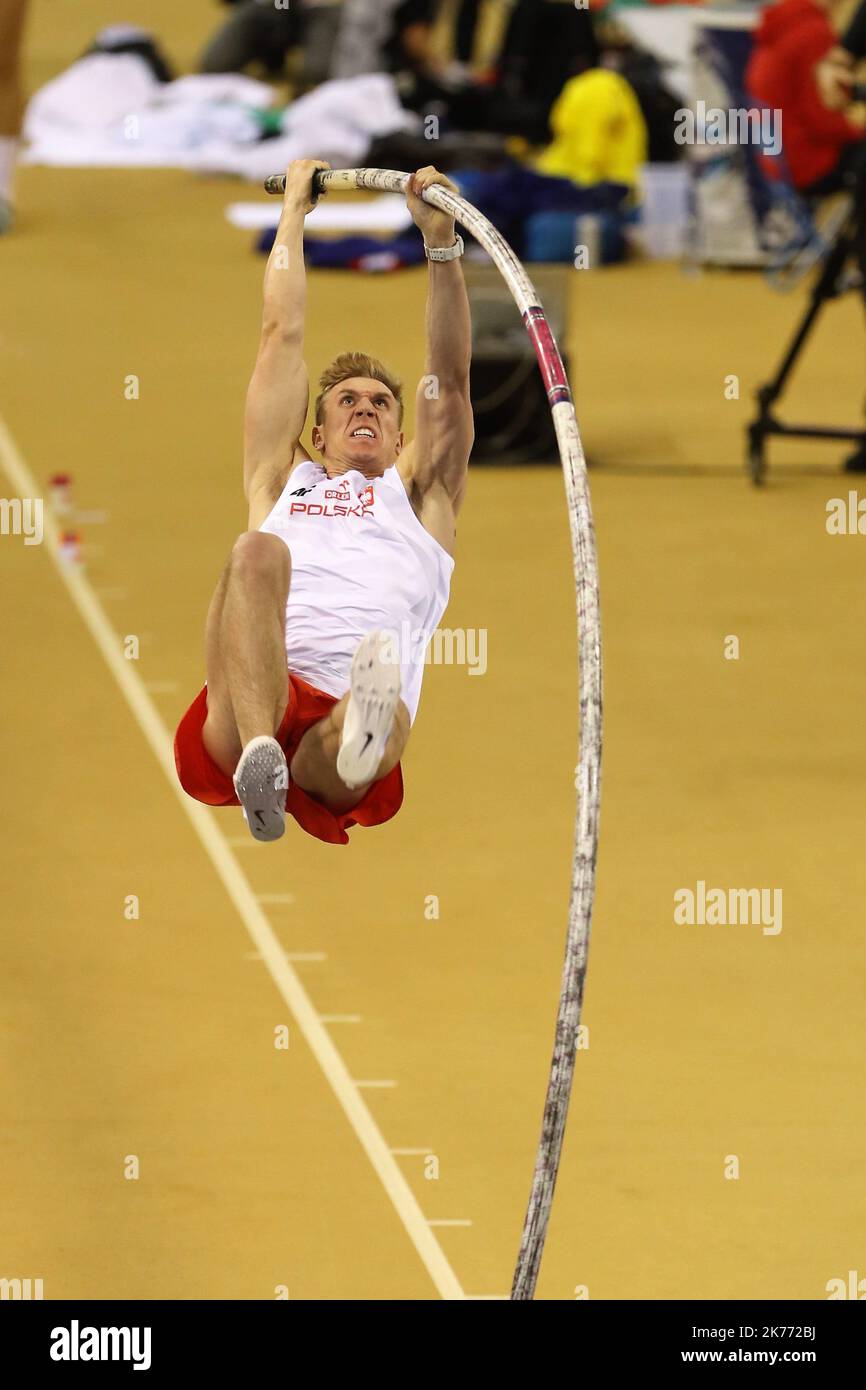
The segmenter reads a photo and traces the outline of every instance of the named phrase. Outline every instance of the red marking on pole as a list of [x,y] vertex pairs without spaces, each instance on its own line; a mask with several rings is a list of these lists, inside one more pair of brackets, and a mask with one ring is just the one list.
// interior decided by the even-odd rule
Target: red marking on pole
[[523,313],[524,323],[536,354],[550,405],[571,400],[571,394],[563,363],[557,345],[542,308],[538,306],[532,306]]

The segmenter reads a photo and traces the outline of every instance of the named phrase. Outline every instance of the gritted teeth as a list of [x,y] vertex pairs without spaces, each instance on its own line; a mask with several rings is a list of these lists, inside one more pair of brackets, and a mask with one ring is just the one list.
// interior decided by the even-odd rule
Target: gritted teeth
[[367,427],[359,427],[352,432],[352,437],[364,437],[375,438],[375,435],[373,431]]

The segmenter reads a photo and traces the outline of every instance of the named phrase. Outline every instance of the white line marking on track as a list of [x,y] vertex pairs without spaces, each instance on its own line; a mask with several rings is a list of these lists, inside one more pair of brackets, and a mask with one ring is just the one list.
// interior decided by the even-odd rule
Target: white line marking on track
[[[290,961],[323,962],[327,960],[327,954],[319,952],[292,952],[284,951],[285,958]],[[253,962],[263,962],[263,957],[260,952],[248,952],[244,954],[244,959]]]
[[323,1014],[319,1016],[321,1022],[326,1023],[343,1023],[354,1024],[363,1022],[361,1015]]
[[359,1088],[395,1088],[398,1084],[395,1080],[373,1079],[354,1080],[354,1085]]
[[[87,578],[63,566],[57,553],[58,529],[52,518],[45,517],[44,530],[49,543],[47,551],[71,599],[125,697],[141,731],[166,776],[180,807],[191,823],[272,978],[353,1129],[439,1294],[445,1299],[458,1300],[464,1297],[460,1284],[375,1121],[285,953],[258,902],[250,884],[207,807],[188,797],[177,780],[173,755],[173,741],[132,662],[124,660],[120,638],[111,625]],[[38,497],[41,490],[0,417],[0,463],[20,497]]]

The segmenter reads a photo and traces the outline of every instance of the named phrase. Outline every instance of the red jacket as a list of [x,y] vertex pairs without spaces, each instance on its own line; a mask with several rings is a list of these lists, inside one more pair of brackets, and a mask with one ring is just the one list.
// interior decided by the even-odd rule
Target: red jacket
[[[838,41],[825,9],[813,0],[782,0],[763,11],[746,75],[746,91],[765,106],[782,111],[782,150],[788,173],[797,188],[804,188],[832,171],[846,145],[864,138],[864,130],[839,113],[828,110],[820,100],[813,68]],[[783,171],[774,157],[766,156],[761,160],[771,177],[782,177]]]

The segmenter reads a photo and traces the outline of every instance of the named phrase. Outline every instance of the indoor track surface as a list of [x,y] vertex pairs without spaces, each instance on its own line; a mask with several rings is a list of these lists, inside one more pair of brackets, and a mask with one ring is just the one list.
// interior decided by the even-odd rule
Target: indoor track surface
[[[229,549],[246,522],[240,475],[242,403],[256,348],[264,261],[222,215],[238,184],[179,172],[23,169],[18,227],[0,246],[0,493],[44,497],[52,474],[72,473],[85,568],[71,573],[52,545],[0,537],[3,628],[2,1239],[2,1277],[43,1278],[46,1298],[177,1299],[418,1299],[507,1296],[532,1172],[552,1042],[566,921],[578,753],[574,594],[564,492],[559,467],[479,468],[471,474],[446,625],[470,636],[466,662],[428,666],[418,720],[405,759],[406,803],[395,820],[333,848],[290,828],[276,847],[253,843],[238,810],[212,811],[188,800],[174,781],[169,738],[202,680],[205,608]],[[540,1299],[817,1299],[862,1256],[866,1131],[860,1099],[863,1050],[866,598],[861,537],[828,535],[826,503],[857,485],[839,474],[840,445],[778,444],[765,490],[751,488],[742,465],[751,393],[768,376],[807,291],[776,297],[758,276],[634,265],[571,275],[568,355],[590,473],[600,558],[606,713],[599,877],[584,1016],[566,1141],[538,1292]],[[424,269],[383,276],[311,273],[306,354],[312,380],[341,348],[360,347],[394,366],[412,391],[423,370]],[[854,296],[829,308],[792,389],[790,414],[856,425],[862,408],[863,310]],[[34,6],[25,69],[30,90],[72,61],[116,6],[91,0],[76,7]],[[698,885],[781,890],[780,928],[676,923],[675,893]],[[211,4],[126,3],[123,17],[151,27],[188,69],[216,11]]]

